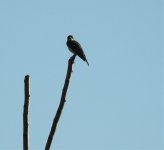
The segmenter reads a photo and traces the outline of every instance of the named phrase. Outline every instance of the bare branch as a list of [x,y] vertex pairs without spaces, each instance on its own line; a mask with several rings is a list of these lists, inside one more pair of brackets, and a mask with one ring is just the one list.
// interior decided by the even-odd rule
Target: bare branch
[[29,148],[29,137],[28,133],[29,135],[28,130],[28,114],[29,108],[30,92],[30,76],[28,75],[26,75],[24,81],[24,94],[25,98],[24,105],[23,120],[23,148],[24,150],[28,150]]
[[65,101],[66,103],[66,98],[67,90],[69,85],[70,77],[71,79],[72,68],[74,61],[76,55],[74,55],[69,59],[68,63],[68,67],[65,81],[61,97],[60,103],[58,109],[54,118],[50,133],[49,132],[49,137],[48,137],[46,145],[45,150],[49,150],[53,139],[54,134],[56,130],[57,125],[61,114],[64,106]]

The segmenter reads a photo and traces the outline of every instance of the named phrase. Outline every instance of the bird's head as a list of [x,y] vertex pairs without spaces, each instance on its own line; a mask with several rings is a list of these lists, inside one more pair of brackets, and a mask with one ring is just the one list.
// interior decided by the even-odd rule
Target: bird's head
[[73,40],[74,39],[72,35],[69,35],[67,38],[67,40]]

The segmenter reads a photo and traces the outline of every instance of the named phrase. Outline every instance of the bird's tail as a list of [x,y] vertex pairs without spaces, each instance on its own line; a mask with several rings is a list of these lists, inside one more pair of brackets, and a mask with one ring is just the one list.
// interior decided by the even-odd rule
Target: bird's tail
[[87,60],[88,59],[85,60],[89,67],[89,64]]

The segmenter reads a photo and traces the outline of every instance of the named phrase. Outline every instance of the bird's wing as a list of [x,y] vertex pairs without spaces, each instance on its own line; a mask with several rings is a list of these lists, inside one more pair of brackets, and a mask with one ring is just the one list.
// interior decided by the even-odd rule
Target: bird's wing
[[82,48],[80,44],[76,41],[75,40],[73,41],[68,41],[67,46],[68,44],[68,48],[69,47],[74,51],[78,50],[76,49],[81,49],[82,51]]
[[78,42],[74,40],[75,41],[68,41],[67,44],[70,49],[76,53],[74,54],[76,54],[82,59],[85,61],[86,61],[86,57],[83,50],[81,46]]

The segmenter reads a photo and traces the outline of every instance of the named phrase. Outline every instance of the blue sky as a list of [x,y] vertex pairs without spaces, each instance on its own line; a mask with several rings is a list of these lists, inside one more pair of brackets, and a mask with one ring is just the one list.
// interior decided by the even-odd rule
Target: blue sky
[[81,1],[75,0],[64,1],[44,0],[33,0],[28,1],[22,0],[0,0],[0,66],[1,70],[0,87],[0,116],[1,120],[0,133],[0,149],[5,150],[22,149],[22,117],[24,98],[24,88],[23,81],[26,74],[31,76],[30,128],[30,146],[31,150],[39,150],[44,148],[55,113],[58,106],[67,68],[67,61],[71,55],[66,46],[66,38],[70,33],[80,42],[84,49],[90,65],[89,66],[77,57],[73,69],[73,74],[67,96],[67,101],[58,126],[57,131],[52,144],[52,149],[65,150],[162,150],[164,142],[163,117],[163,55],[163,31],[162,27],[163,19],[163,0],[157,0],[85,0]]

